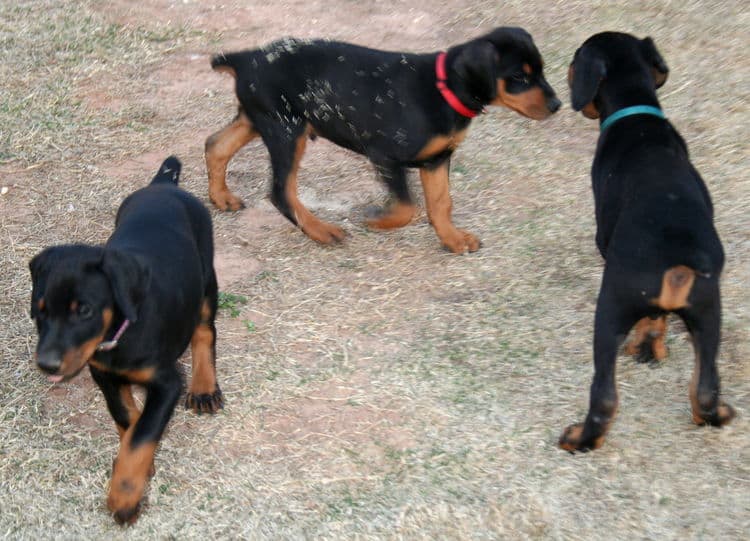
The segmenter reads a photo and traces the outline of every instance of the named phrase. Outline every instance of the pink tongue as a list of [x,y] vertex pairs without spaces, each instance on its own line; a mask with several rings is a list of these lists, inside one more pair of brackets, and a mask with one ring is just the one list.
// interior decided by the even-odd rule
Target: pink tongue
[[48,375],[47,378],[49,382],[53,383],[57,383],[61,382],[64,378],[64,376],[62,375]]

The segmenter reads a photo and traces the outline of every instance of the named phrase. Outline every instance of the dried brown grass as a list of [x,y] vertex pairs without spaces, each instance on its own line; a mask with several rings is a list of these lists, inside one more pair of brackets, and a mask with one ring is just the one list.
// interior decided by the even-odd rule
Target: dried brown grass
[[[212,4],[154,0],[136,10],[126,2],[33,2],[0,5],[0,77],[5,83],[0,109],[0,184],[11,188],[0,200],[0,285],[6,294],[0,301],[0,535],[12,538],[490,538],[744,538],[750,527],[749,345],[750,193],[748,186],[748,13],[741,2],[503,2],[442,0],[428,8],[404,0],[389,3],[307,2]],[[230,82],[208,71],[207,54],[223,48],[254,45],[285,34],[329,36],[392,49],[432,50],[500,24],[520,24],[531,31],[546,59],[548,78],[564,99],[567,63],[576,47],[595,30],[618,29],[653,36],[673,71],[661,94],[664,109],[683,135],[714,196],[718,226],[728,257],[724,279],[724,336],[720,366],[725,395],[740,413],[733,425],[721,430],[691,426],[687,392],[692,352],[683,334],[670,333],[668,361],[653,370],[622,357],[619,365],[620,413],[602,450],[573,458],[554,447],[561,428],[584,415],[592,369],[590,357],[593,310],[602,265],[593,245],[593,213],[588,174],[596,138],[596,126],[566,109],[545,123],[531,123],[501,110],[477,119],[453,162],[455,223],[480,235],[485,246],[475,254],[458,258],[442,252],[423,213],[413,225],[393,233],[373,233],[361,226],[364,207],[382,202],[383,194],[366,162],[321,140],[310,146],[300,178],[304,196],[320,217],[344,225],[350,234],[344,247],[317,247],[278,216],[265,200],[268,172],[266,150],[253,144],[230,163],[230,184],[250,207],[237,215],[214,213],[218,254],[227,264],[221,289],[249,298],[235,319],[225,310],[219,322],[219,376],[228,408],[213,419],[177,410],[158,455],[145,513],[134,527],[123,531],[107,516],[104,499],[117,436],[98,390],[87,374],[61,387],[50,387],[31,365],[35,333],[28,317],[28,259],[45,245],[71,241],[102,242],[109,234],[119,200],[148,179],[164,156],[176,152],[184,161],[184,186],[206,200],[203,139],[233,115]]]

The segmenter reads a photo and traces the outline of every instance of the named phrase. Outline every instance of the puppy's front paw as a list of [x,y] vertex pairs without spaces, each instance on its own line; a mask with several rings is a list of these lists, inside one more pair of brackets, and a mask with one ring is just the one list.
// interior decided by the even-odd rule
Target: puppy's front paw
[[454,254],[463,254],[469,252],[475,252],[481,247],[481,243],[476,236],[464,230],[457,229],[451,233],[442,237],[441,240],[444,246]]
[[129,525],[135,523],[143,507],[141,499],[143,495],[144,484],[131,479],[124,479],[117,476],[116,469],[111,482],[107,505],[113,515],[114,520],[120,525]]
[[220,389],[217,384],[216,389],[213,393],[197,394],[190,392],[187,393],[185,404],[185,409],[192,409],[196,414],[207,413],[214,414],[224,407],[224,403],[222,391]]

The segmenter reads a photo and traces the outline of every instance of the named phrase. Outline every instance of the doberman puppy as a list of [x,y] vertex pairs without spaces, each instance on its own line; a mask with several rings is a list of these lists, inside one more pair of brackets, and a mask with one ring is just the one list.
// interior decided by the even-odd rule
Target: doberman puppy
[[442,53],[420,54],[381,51],[335,41],[284,39],[258,49],[214,56],[211,62],[213,69],[230,73],[235,79],[240,112],[228,126],[207,138],[205,155],[208,173],[210,198],[220,210],[239,210],[244,204],[228,190],[225,180],[227,163],[240,148],[260,135],[270,154],[273,177],[270,199],[280,212],[311,238],[326,245],[344,239],[344,232],[337,226],[319,220],[298,200],[297,175],[308,137],[320,136],[369,158],[394,198],[392,206],[367,222],[373,229],[391,229],[409,224],[416,211],[406,180],[406,168],[419,168],[429,218],[443,245],[456,254],[479,249],[480,242],[474,235],[456,228],[451,222],[451,201],[448,182],[450,156],[466,135],[470,120],[488,105],[504,105],[532,119],[544,119],[560,108],[560,102],[544,77],[542,59],[530,35],[521,28],[503,27]]
[[[164,162],[150,185],[131,194],[118,209],[115,231],[103,247],[76,244],[48,247],[30,261],[32,282],[31,310],[39,335],[35,358],[38,366],[55,383],[74,377],[86,364],[104,396],[120,435],[120,448],[114,463],[107,504],[118,524],[135,522],[148,478],[154,474],[154,454],[183,386],[176,362],[190,344],[192,353],[192,379],[185,406],[197,412],[213,413],[223,407],[222,393],[216,381],[215,364],[217,285],[213,264],[212,224],[209,213],[199,200],[177,187],[181,164],[174,156]],[[132,383],[143,386],[147,393],[142,413],[137,409],[131,390]]]
[[665,83],[669,69],[650,38],[640,40],[628,34],[607,32],[591,36],[576,52],[568,72],[573,109],[601,122],[601,131],[592,168],[592,178],[597,224],[596,244],[606,263],[596,309],[594,335],[594,374],[586,422],[569,426],[560,437],[559,445],[570,452],[600,448],[618,405],[614,367],[619,346],[634,324],[637,330],[628,351],[641,354],[641,360],[661,359],[667,354],[663,344],[667,313],[675,312],[687,324],[695,350],[695,364],[689,393],[694,423],[720,426],[732,420],[735,411],[721,400],[716,362],[720,338],[720,299],[719,280],[724,261],[723,248],[713,224],[713,206],[705,184],[690,162],[685,142],[661,111],[655,91]]

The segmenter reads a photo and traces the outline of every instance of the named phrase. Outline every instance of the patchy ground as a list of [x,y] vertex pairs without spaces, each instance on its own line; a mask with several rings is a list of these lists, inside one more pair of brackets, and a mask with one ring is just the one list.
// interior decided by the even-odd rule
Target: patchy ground
[[[354,2],[338,0],[212,2],[158,0],[140,3],[87,1],[0,4],[0,78],[6,83],[0,101],[0,208],[0,282],[6,294],[0,301],[0,535],[12,538],[484,538],[745,538],[750,528],[750,428],[747,417],[750,388],[750,296],[749,71],[746,55],[750,15],[742,2],[567,2],[466,0]],[[209,70],[210,53],[261,44],[286,35],[335,38],[393,50],[434,51],[507,23],[529,29],[545,58],[548,79],[566,102],[566,68],[577,46],[594,31],[617,29],[653,36],[672,71],[660,95],[665,111],[688,141],[694,162],[711,188],[728,261],[723,279],[724,329],[720,366],[725,397],[739,412],[732,426],[719,430],[692,426],[687,395],[693,352],[679,324],[672,325],[669,360],[653,369],[621,356],[618,373],[621,409],[604,448],[592,454],[570,456],[554,446],[561,429],[587,411],[593,310],[602,267],[593,242],[593,212],[588,173],[597,135],[596,125],[565,108],[547,122],[535,123],[500,109],[476,119],[451,165],[455,222],[483,239],[481,251],[462,258],[443,253],[423,211],[412,225],[396,232],[374,233],[362,226],[366,207],[381,204],[385,194],[368,162],[321,139],[308,146],[300,176],[301,198],[320,217],[347,229],[347,243],[333,248],[316,246],[278,214],[266,198],[270,170],[265,149],[256,141],[230,162],[228,183],[249,207],[235,215],[214,212],[220,289],[238,300],[219,317],[218,374],[228,402],[223,413],[209,419],[178,410],[161,445],[144,515],[134,527],[121,531],[106,513],[105,494],[118,437],[100,394],[87,374],[61,386],[50,386],[30,363],[36,336],[28,315],[28,259],[48,244],[73,241],[102,242],[108,237],[120,199],[149,180],[164,157],[174,153],[184,161],[183,186],[208,203],[202,151],[204,138],[233,118],[232,79]]]

